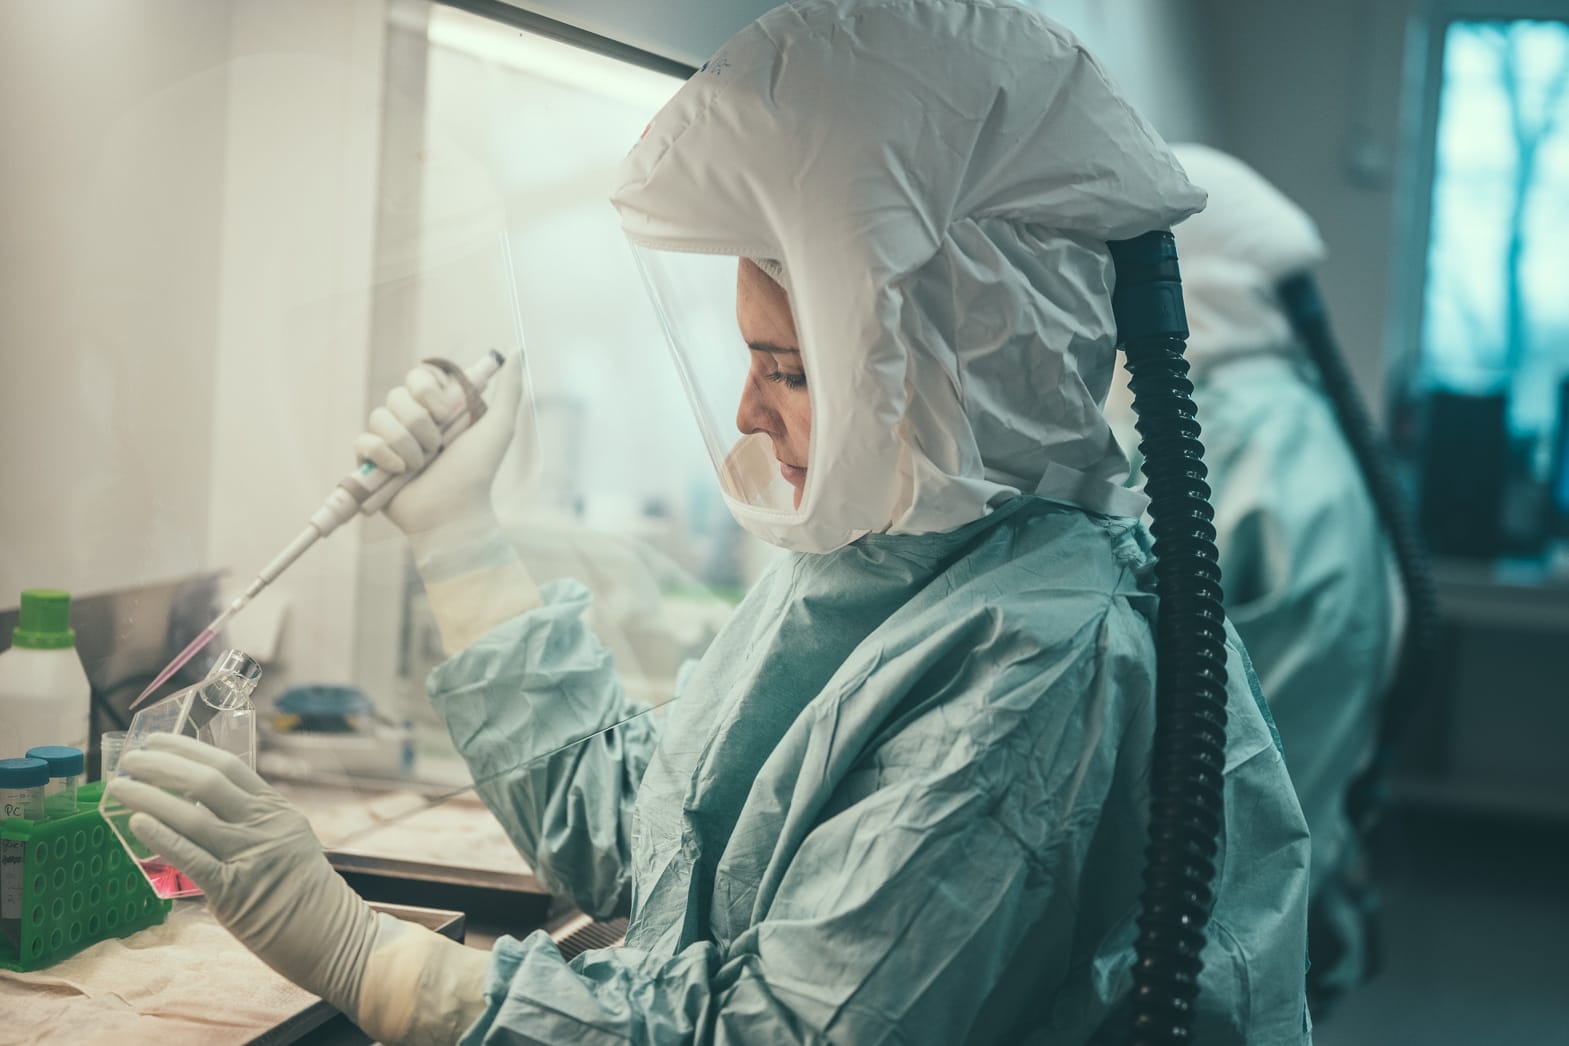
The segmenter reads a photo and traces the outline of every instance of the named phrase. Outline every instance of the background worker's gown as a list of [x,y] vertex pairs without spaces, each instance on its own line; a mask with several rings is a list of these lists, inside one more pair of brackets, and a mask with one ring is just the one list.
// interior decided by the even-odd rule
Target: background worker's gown
[[[563,960],[546,934],[498,942],[487,988],[488,1009],[468,1040],[506,1042],[1122,1042],[1144,845],[1154,706],[1153,579],[1142,526],[1021,496],[954,533],[917,536],[872,535],[830,554],[787,556],[757,584],[665,709],[633,718],[603,648],[581,623],[587,593],[568,581],[546,586],[547,606],[504,624],[432,674],[430,692],[492,809],[544,881],[595,914],[630,913],[626,945]],[[1244,654],[1234,641],[1229,660],[1226,816],[1197,1033],[1203,1043],[1297,1043],[1309,1040],[1303,991],[1308,859],[1306,828]]]
[[1194,397],[1203,426],[1228,618],[1244,640],[1283,741],[1286,762],[1313,841],[1310,896],[1315,982],[1327,993],[1340,993],[1365,979],[1370,958],[1366,909],[1372,904],[1361,845],[1346,808],[1349,789],[1371,756],[1382,698],[1391,679],[1405,612],[1393,557],[1359,468],[1307,360],[1298,354],[1265,353],[1216,362],[1196,375]]

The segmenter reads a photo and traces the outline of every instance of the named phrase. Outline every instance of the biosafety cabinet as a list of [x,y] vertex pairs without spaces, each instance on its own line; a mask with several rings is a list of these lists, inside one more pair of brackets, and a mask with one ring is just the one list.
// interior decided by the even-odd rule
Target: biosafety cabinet
[[[525,353],[529,407],[494,494],[524,556],[541,580],[577,576],[595,595],[595,621],[636,697],[658,702],[773,553],[736,528],[715,490],[706,454],[608,197],[615,167],[655,112],[726,37],[769,6],[765,1],[433,3],[422,0],[189,0],[133,8],[103,0],[70,6],[16,5],[4,11],[8,77],[19,85],[52,83],[68,68],[72,91],[6,91],[5,119],[19,142],[0,187],[7,214],[7,279],[0,287],[7,355],[0,391],[0,442],[31,451],[7,458],[0,593],[44,583],[71,591],[105,634],[84,636],[101,729],[114,726],[165,650],[179,650],[290,538],[354,461],[353,444],[369,413],[420,359],[439,355],[467,365],[491,348]],[[383,518],[364,518],[324,539],[230,624],[223,641],[258,656],[266,669],[256,700],[264,710],[295,687],[348,687],[379,726],[385,752],[342,754],[342,765],[395,772],[411,747],[418,776],[452,756],[424,697],[424,675],[443,656],[404,542]],[[1116,35],[1093,3],[1052,6],[1133,78],[1181,53],[1171,26],[1155,17]],[[1176,89],[1144,92],[1164,130],[1189,135],[1208,118],[1201,100]]]

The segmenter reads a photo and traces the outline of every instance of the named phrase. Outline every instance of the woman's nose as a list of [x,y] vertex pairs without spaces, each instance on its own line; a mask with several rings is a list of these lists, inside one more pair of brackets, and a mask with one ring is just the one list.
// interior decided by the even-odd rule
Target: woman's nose
[[744,383],[736,418],[736,426],[742,434],[749,435],[760,432],[770,436],[780,436],[781,430],[778,414],[767,404],[764,390],[760,389],[757,379],[749,376]]

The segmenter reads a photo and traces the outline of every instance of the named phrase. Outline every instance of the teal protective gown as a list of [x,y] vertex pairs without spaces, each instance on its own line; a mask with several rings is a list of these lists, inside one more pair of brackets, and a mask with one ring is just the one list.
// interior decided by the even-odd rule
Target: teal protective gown
[[1346,991],[1368,976],[1364,854],[1346,808],[1348,790],[1371,756],[1379,710],[1399,638],[1392,557],[1366,487],[1325,396],[1305,373],[1302,360],[1265,355],[1218,365],[1202,374],[1195,389],[1213,489],[1227,615],[1244,639],[1283,740],[1287,765],[1311,832],[1315,982],[1329,992]]
[[[547,606],[510,621],[436,670],[429,690],[492,810],[546,883],[596,915],[630,914],[626,944],[563,960],[545,933],[497,943],[487,988],[488,1010],[464,1041],[548,1043],[1111,1043],[1125,1039],[1154,715],[1153,573],[1141,524],[1020,496],[975,522],[943,535],[872,535],[831,553],[782,559],[753,589],[669,704],[653,714],[628,705],[605,651],[581,621],[588,596],[571,581],[546,586]],[[1244,652],[1231,643],[1225,818],[1197,1036],[1205,1044],[1308,1042],[1304,978],[1309,853],[1306,829]]]
[[1388,677],[1393,644],[1391,564],[1375,511],[1355,461],[1323,394],[1301,373],[1304,363],[1281,357],[1258,357],[1221,366],[1205,374],[1195,389],[1213,484],[1228,617],[1245,639],[1286,746],[1287,763],[1314,837],[1314,884],[1329,874],[1354,837],[1344,808],[1347,786],[1368,759],[1382,686]]

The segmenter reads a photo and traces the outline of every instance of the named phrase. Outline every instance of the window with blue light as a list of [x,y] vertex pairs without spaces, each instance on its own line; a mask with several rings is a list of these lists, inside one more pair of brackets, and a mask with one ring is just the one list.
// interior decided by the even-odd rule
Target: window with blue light
[[[1436,106],[1421,325],[1419,383],[1428,403],[1428,460],[1424,468],[1424,516],[1437,551],[1479,556],[1531,552],[1569,517],[1569,305],[1569,22],[1531,19],[1459,19],[1442,26],[1441,71],[1427,104]],[[1457,466],[1486,465],[1493,456],[1492,488],[1465,498],[1436,489],[1446,481],[1442,458]]]

